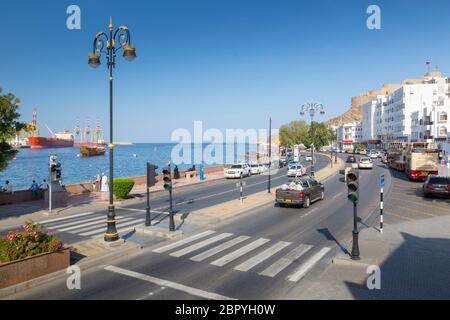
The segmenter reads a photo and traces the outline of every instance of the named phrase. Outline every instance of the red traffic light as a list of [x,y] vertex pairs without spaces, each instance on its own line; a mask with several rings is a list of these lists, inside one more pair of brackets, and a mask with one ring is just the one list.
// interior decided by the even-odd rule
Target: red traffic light
[[354,172],[349,172],[347,175],[348,182],[349,181],[356,181],[358,178],[357,174]]

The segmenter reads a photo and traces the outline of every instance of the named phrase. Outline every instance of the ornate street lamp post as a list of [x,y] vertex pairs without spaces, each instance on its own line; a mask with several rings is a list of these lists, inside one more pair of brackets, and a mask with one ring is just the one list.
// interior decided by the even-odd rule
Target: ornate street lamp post
[[315,139],[313,127],[313,121],[316,111],[320,112],[321,116],[325,113],[325,109],[321,103],[310,102],[301,106],[300,111],[300,115],[304,116],[306,112],[309,111],[309,113],[311,121],[311,137],[312,141],[311,150],[312,163],[311,168],[311,175],[313,178],[315,173],[314,170],[314,141]]
[[100,32],[96,34],[93,44],[93,52],[89,56],[88,64],[94,68],[98,67],[100,64],[101,53],[106,54],[107,66],[109,73],[110,126],[109,159],[109,171],[110,175],[109,194],[109,202],[107,220],[107,230],[104,236],[104,240],[108,242],[112,242],[119,239],[119,235],[116,228],[115,212],[113,198],[113,147],[114,149],[113,140],[113,70],[115,67],[115,63],[116,54],[121,48],[123,51],[123,57],[128,61],[133,61],[136,57],[136,50],[131,44],[131,36],[127,26],[121,26],[113,32],[112,18],[110,18],[109,31],[109,37],[105,32]]

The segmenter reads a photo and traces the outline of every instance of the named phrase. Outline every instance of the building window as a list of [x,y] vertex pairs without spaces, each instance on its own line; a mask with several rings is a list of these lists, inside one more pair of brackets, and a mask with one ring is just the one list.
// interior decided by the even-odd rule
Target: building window
[[439,136],[447,136],[447,128],[445,126],[441,126],[439,130]]
[[439,121],[442,122],[447,122],[447,113],[445,112],[441,112],[439,116]]

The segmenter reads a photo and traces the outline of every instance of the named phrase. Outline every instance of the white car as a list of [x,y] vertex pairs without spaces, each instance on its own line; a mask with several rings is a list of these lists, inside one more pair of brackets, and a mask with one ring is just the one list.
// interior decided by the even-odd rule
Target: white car
[[369,157],[372,159],[377,159],[379,157],[379,153],[375,151],[369,153]]
[[230,178],[240,178],[245,176],[249,176],[248,177],[252,175],[251,170],[249,165],[245,163],[241,164],[235,164],[230,167],[231,168],[225,169],[225,176],[227,179]]
[[264,172],[268,171],[268,166],[267,166],[263,164],[259,164],[259,171],[260,173],[264,173]]
[[358,163],[358,168],[361,169],[373,169],[373,163],[370,157],[361,157],[361,158]]
[[310,155],[305,155],[305,161],[310,162],[312,161],[312,156]]
[[289,177],[300,177],[306,174],[306,169],[304,166],[300,165],[291,165],[288,170],[287,175]]
[[262,170],[261,165],[257,164],[250,164],[250,169],[252,176],[253,174],[256,175],[262,173]]

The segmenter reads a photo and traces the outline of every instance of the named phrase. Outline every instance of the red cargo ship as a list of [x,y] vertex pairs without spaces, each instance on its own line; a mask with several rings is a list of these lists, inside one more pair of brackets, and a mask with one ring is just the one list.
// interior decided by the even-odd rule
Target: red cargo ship
[[52,138],[46,137],[39,137],[33,136],[28,138],[29,140],[31,150],[32,149],[55,148],[73,147],[74,143],[74,136],[66,130],[62,133],[58,133],[54,134]]

